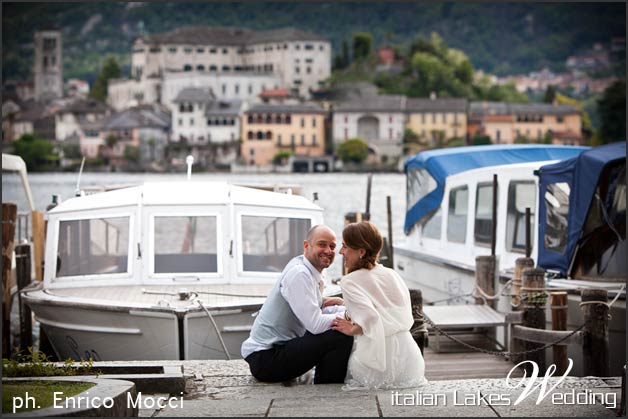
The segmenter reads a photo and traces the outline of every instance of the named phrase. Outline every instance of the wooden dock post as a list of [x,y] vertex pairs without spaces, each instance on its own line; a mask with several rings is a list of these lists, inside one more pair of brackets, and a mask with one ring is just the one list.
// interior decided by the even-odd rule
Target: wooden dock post
[[412,336],[419,347],[423,355],[424,353],[424,349],[428,344],[428,333],[425,324],[423,314],[423,309],[422,294],[421,290],[409,289],[414,322],[411,331]]
[[387,248],[388,258],[388,262],[389,268],[394,269],[393,250],[393,236],[391,203],[391,197],[387,195],[387,207],[388,239]]
[[[511,290],[512,297],[511,298],[511,311],[515,312],[518,311],[522,311],[520,296],[520,292],[523,278],[523,272],[527,269],[534,269],[534,260],[528,257],[522,257],[515,260],[515,267]],[[510,352],[514,353],[523,351],[523,342],[513,337],[512,328],[511,324],[510,343]],[[516,364],[521,361],[521,356],[513,355],[511,357],[511,361]]]
[[[561,331],[567,331],[567,321],[568,297],[566,292],[552,292],[550,295],[550,300],[552,320],[552,330]],[[556,366],[556,375],[561,376],[567,370],[568,362],[568,350],[567,345],[555,345],[552,347],[553,355],[553,362]]]
[[[495,295],[495,281],[496,261],[496,257],[492,255],[484,255],[482,256],[477,256],[475,260],[476,262],[476,273],[475,271],[476,285],[488,295]],[[495,300],[487,300],[487,304],[492,308],[495,309]],[[475,297],[475,304],[483,304],[483,299]]]
[[[545,329],[546,318],[545,313],[546,298],[545,283],[545,272],[543,269],[536,268],[532,269],[528,269],[523,272],[523,282],[521,292],[521,296],[523,300],[523,325],[530,328]],[[524,359],[536,362],[539,367],[540,374],[544,374],[546,368],[545,355],[544,351],[538,351],[526,355]],[[524,346],[525,350],[532,350],[543,346],[543,344],[525,341]],[[532,367],[526,363],[524,368],[528,374],[532,374]]]
[[18,299],[20,318],[20,350],[26,352],[32,344],[32,317],[30,308],[22,302],[20,291],[31,283],[31,249],[29,244],[23,244],[15,246],[16,268],[16,273],[18,292]]
[[609,344],[608,318],[609,308],[607,304],[607,299],[608,291],[603,289],[583,289],[581,296],[581,309],[583,314],[585,325],[585,335],[583,343],[583,362],[584,366],[583,371],[585,376],[594,376],[603,377],[608,376],[610,369]]
[[2,358],[10,358],[11,354],[11,345],[10,341],[11,333],[10,323],[11,303],[11,272],[15,230],[15,224],[17,216],[17,206],[13,203],[2,203],[2,331]]

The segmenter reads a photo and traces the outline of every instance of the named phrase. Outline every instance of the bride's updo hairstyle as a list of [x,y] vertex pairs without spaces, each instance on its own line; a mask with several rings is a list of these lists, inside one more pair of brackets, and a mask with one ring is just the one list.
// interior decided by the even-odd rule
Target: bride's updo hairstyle
[[344,244],[348,247],[355,250],[364,249],[365,253],[355,266],[350,269],[350,272],[364,268],[369,270],[373,268],[377,262],[383,245],[383,239],[377,228],[371,223],[367,221],[348,224],[344,229],[342,233]]

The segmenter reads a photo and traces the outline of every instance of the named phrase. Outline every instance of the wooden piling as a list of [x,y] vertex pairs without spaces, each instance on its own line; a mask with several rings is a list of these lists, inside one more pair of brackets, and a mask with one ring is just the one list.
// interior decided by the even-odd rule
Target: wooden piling
[[30,308],[22,302],[20,291],[31,283],[31,251],[29,243],[15,246],[16,268],[16,276],[17,280],[20,326],[20,350],[25,353],[32,344],[32,317]]
[[[545,308],[547,295],[545,289],[545,273],[543,269],[534,268],[536,269],[528,269],[523,272],[523,280],[521,294],[523,301],[522,307],[524,312],[523,321],[523,326],[539,329],[545,329],[546,318],[545,313]],[[539,366],[540,374],[544,374],[546,368],[545,355],[545,351],[536,351],[528,354],[522,358],[535,362]],[[526,351],[533,350],[543,346],[543,344],[525,341],[523,346]],[[524,368],[529,375],[533,372],[530,364],[525,364]]]
[[11,345],[10,341],[11,333],[10,323],[11,303],[11,272],[15,230],[15,224],[17,216],[17,206],[13,203],[2,203],[2,331],[2,354],[3,358],[10,358],[11,354]]
[[[482,256],[477,256],[475,260],[476,262],[476,270],[475,275],[476,281],[476,285],[488,295],[495,295],[495,281],[496,257],[492,255],[484,255]],[[486,300],[486,302],[490,307],[495,308],[496,300]],[[484,299],[475,297],[475,304],[483,304]]]
[[[365,214],[369,214],[370,216],[370,209],[371,195],[372,177],[372,173],[369,173],[367,177],[367,190],[366,203],[366,207]],[[366,218],[367,220],[370,218]]]
[[32,226],[33,246],[33,255],[35,270],[35,278],[38,282],[43,280],[43,274],[44,248],[46,229],[46,223],[44,219],[44,215],[38,211],[31,211]]
[[[552,292],[550,295],[550,300],[552,320],[552,330],[561,331],[566,331],[567,329],[568,297],[566,292]],[[559,376],[563,375],[567,369],[568,365],[568,356],[567,345],[555,345],[552,347],[553,355],[553,362],[556,366],[556,375]]]
[[[523,273],[526,269],[530,269],[534,268],[534,260],[527,257],[522,257],[515,260],[515,268],[511,288],[511,311],[522,311],[520,296],[520,292],[523,278]],[[511,329],[510,338],[510,352],[516,353],[517,352],[523,351],[523,342],[518,339],[515,339]],[[521,356],[513,355],[511,357],[511,361],[516,364],[521,362]]]
[[391,197],[387,195],[387,212],[388,234],[388,263],[390,268],[394,269],[393,252],[393,235],[392,220],[391,201]]
[[419,347],[423,355],[424,353],[424,348],[428,346],[428,332],[424,320],[422,308],[423,303],[422,300],[422,294],[421,290],[409,289],[414,322],[411,331],[413,338]]
[[585,324],[585,335],[583,343],[583,361],[584,367],[583,371],[585,376],[593,376],[604,377],[609,375],[610,367],[608,318],[609,308],[607,304],[607,290],[601,289],[583,289],[581,296],[581,308]]

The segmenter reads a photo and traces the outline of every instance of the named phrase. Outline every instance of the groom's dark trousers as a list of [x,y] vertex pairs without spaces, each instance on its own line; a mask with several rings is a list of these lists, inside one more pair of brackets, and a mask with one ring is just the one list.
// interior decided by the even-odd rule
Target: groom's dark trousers
[[271,349],[254,352],[244,359],[249,364],[252,375],[261,382],[281,382],[288,381],[303,374],[316,366],[314,384],[337,383],[343,383],[345,379],[348,361],[353,345],[353,337],[345,335],[335,330],[329,330],[316,336],[308,332],[304,336],[279,344],[275,344]]

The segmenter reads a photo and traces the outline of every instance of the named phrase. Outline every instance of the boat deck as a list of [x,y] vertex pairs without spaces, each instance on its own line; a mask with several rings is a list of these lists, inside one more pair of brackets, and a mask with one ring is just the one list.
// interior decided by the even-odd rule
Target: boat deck
[[[96,304],[114,304],[120,306],[153,306],[179,308],[188,307],[193,304],[197,305],[191,300],[198,299],[207,307],[229,307],[249,305],[261,305],[265,299],[267,294],[273,285],[269,284],[170,284],[168,285],[140,285],[97,287],[68,288],[48,289],[44,291],[49,297],[59,300],[71,299],[77,303]],[[186,299],[180,299],[179,293],[189,293]]]

